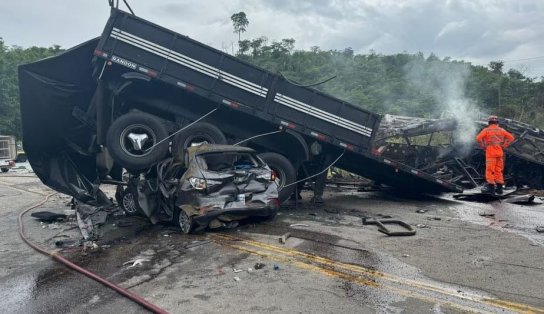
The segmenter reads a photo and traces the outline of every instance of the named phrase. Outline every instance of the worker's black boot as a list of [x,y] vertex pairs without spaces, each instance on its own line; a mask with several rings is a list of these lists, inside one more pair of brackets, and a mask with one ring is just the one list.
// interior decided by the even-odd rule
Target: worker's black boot
[[496,186],[495,193],[498,195],[502,195],[503,193],[503,185],[501,184],[497,184]]
[[495,194],[495,185],[487,183],[486,183],[484,187],[482,188],[481,192],[487,194]]

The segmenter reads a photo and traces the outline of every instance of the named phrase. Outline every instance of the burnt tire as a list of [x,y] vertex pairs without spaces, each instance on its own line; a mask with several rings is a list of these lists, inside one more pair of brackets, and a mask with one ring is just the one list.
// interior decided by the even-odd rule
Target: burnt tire
[[172,154],[175,160],[182,163],[185,161],[185,152],[187,148],[194,144],[200,143],[215,144],[228,144],[225,136],[221,130],[212,124],[204,122],[199,122],[175,135],[172,144]]
[[278,198],[280,202],[287,200],[294,191],[296,187],[295,183],[286,187],[285,186],[292,183],[296,181],[296,170],[289,160],[285,157],[281,155],[276,153],[269,152],[257,155],[276,173],[277,178],[276,182],[278,186]]
[[113,122],[108,131],[106,139],[108,149],[115,162],[127,169],[132,170],[140,170],[148,168],[165,157],[168,152],[168,140],[156,146],[153,146],[168,136],[168,132],[162,122],[157,118],[149,114],[141,112],[131,112],[122,116]]

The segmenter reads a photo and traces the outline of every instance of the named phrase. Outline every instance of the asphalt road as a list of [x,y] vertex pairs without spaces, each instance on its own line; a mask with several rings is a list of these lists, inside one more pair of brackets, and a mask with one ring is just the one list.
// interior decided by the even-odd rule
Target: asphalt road
[[[536,225],[544,225],[544,205],[525,206],[503,203],[484,204],[456,201],[451,196],[406,198],[383,192],[357,192],[353,190],[328,189],[323,206],[312,206],[306,202],[286,208],[272,221],[261,222],[249,221],[235,229],[188,236],[167,225],[150,225],[145,219],[114,216],[104,226],[99,248],[83,252],[81,248],[69,249],[62,254],[78,263],[141,295],[172,313],[229,313],[233,312],[298,313],[391,313],[544,312],[544,234],[535,231]],[[20,240],[17,234],[16,217],[22,209],[36,203],[50,192],[35,177],[16,177],[9,173],[0,177],[0,307],[11,313],[146,313],[143,309],[113,292],[33,251]],[[53,226],[39,223],[27,216],[25,224],[31,238],[46,248],[55,249],[55,242],[76,240],[80,237],[73,221]],[[386,237],[374,226],[362,226],[361,216],[391,215],[417,227],[417,235],[409,237]],[[69,198],[55,196],[39,210],[64,211]],[[288,231],[291,235],[285,244],[278,243],[278,238]],[[265,265],[262,269],[255,269],[258,263]],[[141,264],[126,263],[139,259]]]

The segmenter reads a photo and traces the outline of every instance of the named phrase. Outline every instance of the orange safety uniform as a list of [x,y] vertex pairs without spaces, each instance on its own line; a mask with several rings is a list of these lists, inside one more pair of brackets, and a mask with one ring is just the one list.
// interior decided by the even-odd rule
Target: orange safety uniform
[[504,184],[503,172],[504,166],[504,156],[503,149],[509,146],[514,140],[514,136],[496,124],[491,124],[481,131],[476,138],[476,139],[480,146],[486,150],[486,179],[487,183],[493,185],[497,184],[502,185]]

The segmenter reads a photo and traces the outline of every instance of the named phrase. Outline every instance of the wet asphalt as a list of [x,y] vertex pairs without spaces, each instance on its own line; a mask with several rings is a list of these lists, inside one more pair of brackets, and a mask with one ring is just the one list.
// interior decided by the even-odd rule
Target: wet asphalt
[[[482,203],[455,201],[450,194],[438,197],[402,196],[389,192],[359,192],[355,189],[329,187],[325,194],[325,205],[316,206],[308,203],[311,193],[304,193],[304,200],[300,204],[289,203],[273,221],[245,221],[238,228],[188,236],[167,225],[152,225],[140,217],[112,216],[102,228],[102,236],[97,249],[65,248],[63,254],[75,262],[137,293],[172,313],[264,312],[269,313],[439,313],[544,311],[544,234],[536,231],[537,225],[544,225],[544,205],[524,206],[502,202]],[[38,202],[50,191],[34,177],[16,177],[9,174],[0,176],[0,307],[11,313],[147,313],[144,309],[89,279],[66,268],[28,248],[17,236],[16,217],[22,209]],[[43,247],[56,250],[55,242],[78,240],[80,236],[74,221],[51,226],[27,217],[25,223],[29,236]],[[387,237],[371,225],[362,226],[361,217],[397,217],[413,226],[418,234],[410,237]],[[68,208],[69,197],[56,196],[38,210],[62,211]],[[279,243],[278,238],[288,232],[290,236],[284,244]],[[256,264],[264,264],[263,269],[256,269]]]

